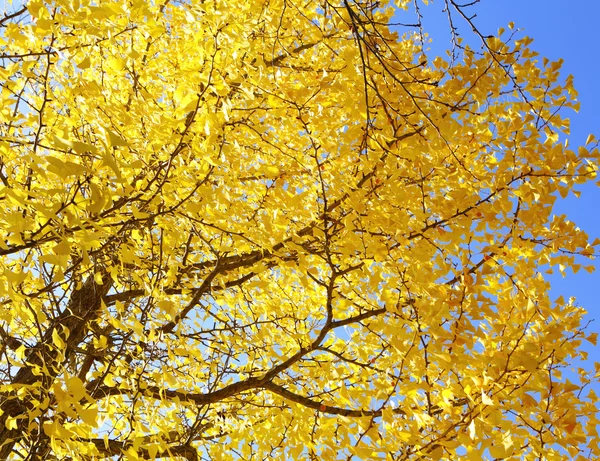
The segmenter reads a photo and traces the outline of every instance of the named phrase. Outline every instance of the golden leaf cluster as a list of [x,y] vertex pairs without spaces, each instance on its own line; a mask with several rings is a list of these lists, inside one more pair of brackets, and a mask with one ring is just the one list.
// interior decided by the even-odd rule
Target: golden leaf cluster
[[[596,429],[598,412],[593,373],[568,368],[585,357],[580,342],[597,340],[585,331],[585,311],[572,300],[550,298],[548,273],[587,269],[599,245],[565,217],[553,214],[553,201],[595,177],[599,158],[595,137],[574,151],[565,142],[569,127],[566,111],[578,108],[571,78],[560,79],[560,63],[541,59],[512,27],[492,37],[479,33],[466,5],[446,0],[453,42],[447,58],[429,55],[426,35],[418,25],[390,25],[440,6],[403,1],[187,0],[30,0],[0,18],[0,459],[64,460],[184,458],[190,460],[335,459],[380,460],[584,460],[600,458]],[[460,22],[473,39],[462,41],[454,29]]]

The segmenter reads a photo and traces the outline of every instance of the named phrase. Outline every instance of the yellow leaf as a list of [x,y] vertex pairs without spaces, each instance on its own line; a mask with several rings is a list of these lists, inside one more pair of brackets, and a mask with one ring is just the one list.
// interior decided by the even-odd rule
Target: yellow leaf
[[56,420],[54,421],[45,421],[43,424],[43,428],[44,432],[48,437],[60,439],[69,439],[73,434]]
[[156,303],[157,306],[172,318],[176,314],[177,310],[178,310],[176,305],[171,301],[165,300],[161,300]]
[[161,446],[160,444],[152,443],[154,444],[150,444],[145,447],[148,452],[150,459],[154,459],[156,456]]
[[553,132],[549,130],[547,130],[546,133],[546,143],[551,144],[557,143],[559,138],[559,136],[557,132]]
[[522,353],[518,355],[518,363],[525,368],[528,373],[533,373],[537,370],[538,366],[538,362],[537,358],[527,353]]
[[22,344],[23,345],[19,346],[15,352],[16,357],[20,360],[23,360],[26,356],[27,348],[26,346]]
[[96,214],[100,213],[103,209],[105,204],[106,199],[100,188],[94,183],[90,183],[91,195],[90,202],[86,208],[88,212],[92,214]]
[[65,239],[64,238],[59,244],[55,245],[52,249],[55,254],[60,255],[69,255],[71,252],[71,246],[69,242]]
[[454,398],[454,394],[452,390],[448,388],[445,389],[441,391],[443,392],[441,394],[442,396],[445,400],[449,401]]
[[123,146],[127,146],[128,142],[117,134],[110,130],[107,130],[109,135],[109,137],[110,145],[114,147]]
[[89,56],[86,56],[84,59],[77,64],[77,67],[81,69],[86,69],[90,67],[90,60]]
[[93,145],[78,141],[73,141],[67,140],[53,135],[54,144],[64,149],[69,148],[75,151],[76,153],[81,154],[87,153],[87,152],[95,154],[98,152],[98,149]]
[[125,459],[129,461],[137,461],[140,459],[134,447],[131,447],[122,453],[125,455]]
[[494,404],[493,400],[484,392],[482,391],[481,395],[482,403],[485,405],[489,406],[493,406]]
[[64,349],[66,345],[55,327],[52,331],[52,337],[53,343],[59,350],[63,350]]
[[102,157],[102,163],[107,166],[111,168],[119,179],[121,178],[121,174],[120,169],[116,161],[114,156],[109,152],[105,151],[103,151],[101,155]]
[[97,427],[97,422],[98,408],[95,406],[91,406],[87,408],[84,408],[80,406],[77,411],[78,416],[79,416],[83,422],[89,426],[93,427]]
[[69,259],[69,255],[63,255],[47,254],[39,257],[40,262],[47,263],[60,267],[65,268],[68,264]]
[[476,434],[475,421],[473,420],[472,419],[468,427],[469,431],[469,435],[472,440],[473,440],[476,438]]
[[133,229],[131,233],[131,237],[136,241],[142,241],[143,239],[142,233],[137,229]]
[[67,389],[72,396],[75,401],[78,401],[84,398],[88,394],[83,383],[79,377],[74,376],[66,379],[66,385]]
[[85,166],[69,161],[64,161],[55,157],[49,156],[46,159],[48,163],[48,171],[54,173],[63,178],[66,178],[70,176],[77,176],[83,174],[86,170]]
[[522,401],[524,406],[527,407],[534,407],[539,404],[538,403],[531,395],[527,394],[523,394],[522,397]]
[[265,176],[272,178],[278,177],[280,173],[279,168],[278,168],[275,166],[269,166],[264,169],[265,172]]
[[9,430],[16,430],[18,427],[18,418],[9,416],[9,417],[6,418],[5,423],[5,427]]

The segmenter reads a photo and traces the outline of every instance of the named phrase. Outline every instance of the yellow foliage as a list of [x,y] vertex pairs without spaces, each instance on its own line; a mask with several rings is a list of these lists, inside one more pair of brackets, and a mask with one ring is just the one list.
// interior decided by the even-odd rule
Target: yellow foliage
[[[455,60],[431,55],[418,28],[400,37],[393,17],[417,2],[187,0],[183,1],[31,0],[0,19],[0,345],[0,459],[314,459],[569,459],[585,447],[588,459],[596,459],[597,396],[589,388],[593,377],[580,370],[577,383],[562,370],[583,356],[581,341],[597,342],[597,335],[584,332],[584,310],[571,300],[549,298],[548,271],[594,270],[589,262],[600,244],[564,217],[552,214],[553,201],[595,177],[599,158],[596,138],[590,135],[584,148],[568,148],[566,109],[578,109],[571,80],[560,81],[560,63],[536,59],[528,38],[477,35],[455,43]],[[468,7],[448,2],[451,13],[469,18]],[[422,14],[440,5],[420,6]]]

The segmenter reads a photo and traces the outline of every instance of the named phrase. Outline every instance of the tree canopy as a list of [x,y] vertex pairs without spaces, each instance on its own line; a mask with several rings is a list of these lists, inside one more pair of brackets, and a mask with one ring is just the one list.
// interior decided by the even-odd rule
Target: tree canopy
[[[600,155],[594,137],[575,149],[568,147],[568,109],[578,109],[572,79],[559,77],[560,63],[539,58],[513,24],[491,36],[476,27],[470,5],[447,0],[428,6],[425,1],[165,0],[29,0],[0,16],[0,459],[51,460],[149,459],[226,460],[302,459],[313,460],[532,460],[593,459],[599,457],[594,373],[570,365],[586,358],[580,343],[597,339],[585,330],[585,311],[573,300],[550,298],[548,273],[587,269],[599,245],[565,217],[553,213],[553,201],[595,177]],[[452,38],[447,56],[433,56],[422,18],[433,8],[444,8]]]

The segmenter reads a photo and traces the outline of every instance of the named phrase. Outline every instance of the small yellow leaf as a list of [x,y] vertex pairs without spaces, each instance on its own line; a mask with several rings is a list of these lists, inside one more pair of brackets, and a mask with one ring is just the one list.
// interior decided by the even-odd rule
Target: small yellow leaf
[[83,165],[69,161],[64,161],[55,157],[50,156],[45,158],[49,164],[47,170],[63,178],[67,178],[69,176],[75,176],[80,175],[86,171],[86,169]]
[[173,317],[177,311],[177,307],[173,302],[166,300],[161,300],[156,303],[157,306],[167,314]]
[[476,432],[474,420],[472,420],[469,425],[468,427],[469,431],[469,435],[472,440],[474,440],[476,437]]
[[142,235],[139,230],[135,229],[131,232],[131,236],[135,241],[139,241],[143,240]]
[[24,359],[26,355],[27,348],[23,343],[15,352],[16,357],[20,360]]
[[72,433],[63,426],[57,421],[49,422],[51,421],[46,421],[43,425],[44,432],[48,437],[52,437],[60,439],[66,439],[71,437]]
[[484,405],[493,406],[494,404],[493,400],[482,391],[482,402]]
[[149,217],[150,215],[149,213],[141,212],[136,208],[132,208],[132,213],[135,219],[143,219]]
[[546,133],[546,143],[553,144],[554,144],[557,142],[558,142],[559,137],[558,133],[547,130]]
[[131,447],[122,453],[125,455],[125,459],[129,461],[137,461],[140,459],[134,447]]
[[121,175],[119,167],[115,159],[110,153],[106,151],[102,153],[102,160],[103,164],[109,167],[114,171],[117,176],[117,178],[121,178]]
[[453,399],[454,395],[453,391],[450,389],[447,388],[443,390],[441,394],[444,399],[444,400],[449,401]]
[[39,257],[40,262],[47,263],[64,268],[68,265],[69,257],[68,255],[64,255],[46,254]]
[[12,417],[8,416],[5,422],[5,425],[8,430],[16,430],[18,426],[17,422],[17,418]]
[[85,408],[82,407],[78,409],[77,413],[83,422],[90,426],[95,427],[97,426],[97,422],[98,408],[94,406],[95,407]]
[[108,130],[109,138],[111,146],[115,147],[120,146],[127,146],[128,142],[117,134],[112,131]]
[[518,360],[519,364],[525,368],[529,373],[533,373],[537,370],[538,366],[538,360],[534,357],[526,353],[522,353],[524,354],[520,355]]
[[272,178],[278,177],[280,173],[280,169],[275,166],[269,166],[265,168],[265,176]]
[[77,64],[77,67],[81,69],[86,69],[90,67],[90,61],[89,56],[86,56],[84,59]]
[[598,333],[590,333],[586,338],[586,340],[593,344],[595,347],[597,344]]
[[531,395],[527,394],[523,394],[521,398],[522,402],[525,407],[534,407],[538,405],[538,403]]
[[84,398],[87,394],[85,387],[81,379],[75,376],[66,379],[66,385],[69,392],[73,397],[76,402]]
[[86,208],[88,212],[94,215],[99,213],[103,210],[106,200],[106,199],[100,188],[96,184],[92,183],[90,184],[91,194],[91,199]]
[[52,336],[53,344],[59,349],[64,349],[65,345],[65,343],[58,332],[56,328],[54,328],[52,332]]
[[69,148],[79,154],[83,154],[89,152],[93,153],[97,153],[98,149],[93,145],[78,141],[73,141],[67,140],[53,135],[53,143],[58,147],[65,149]]
[[55,245],[52,249],[53,252],[58,255],[69,255],[71,251],[71,246],[67,240],[62,240],[59,244]]
[[158,452],[160,445],[155,443],[147,446],[146,449],[147,450],[149,455],[150,455],[150,459],[155,459]]

